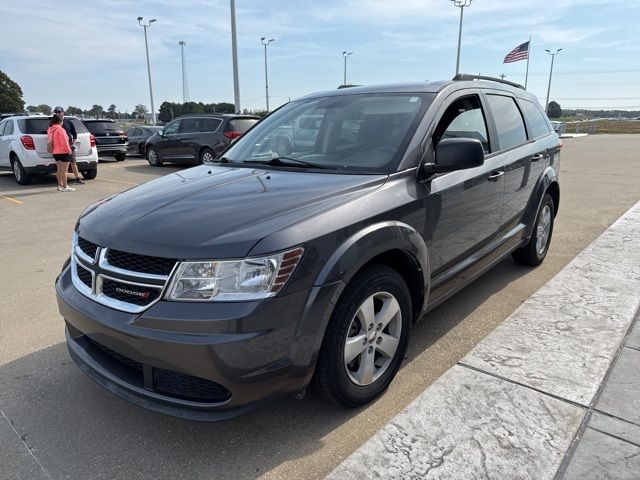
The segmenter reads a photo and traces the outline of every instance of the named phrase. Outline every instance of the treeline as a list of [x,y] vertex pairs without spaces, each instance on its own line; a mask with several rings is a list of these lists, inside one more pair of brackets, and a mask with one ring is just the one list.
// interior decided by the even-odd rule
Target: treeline
[[[68,115],[73,115],[85,118],[89,117],[98,118],[125,119],[133,119],[144,118],[148,114],[148,110],[146,106],[141,104],[137,105],[132,113],[127,112],[123,113],[119,111],[115,104],[111,104],[106,110],[100,105],[95,104],[89,109],[83,109],[79,107],[71,106],[66,107],[65,112]],[[36,106],[30,105],[26,107],[27,112],[32,113],[42,113],[46,115],[51,115],[54,108],[46,104],[41,104]]]
[[606,110],[573,109],[563,109],[563,116],[578,116],[592,118],[620,118],[635,119],[640,118],[640,110],[615,110],[617,109]]
[[[206,104],[202,102],[193,102],[177,103],[165,101],[161,104],[159,109],[158,120],[164,123],[168,122],[180,116],[190,114],[212,114],[217,113],[222,114],[235,112],[235,107],[233,103],[225,102]],[[252,111],[244,109],[242,113],[261,116],[265,116],[267,112],[261,111]]]

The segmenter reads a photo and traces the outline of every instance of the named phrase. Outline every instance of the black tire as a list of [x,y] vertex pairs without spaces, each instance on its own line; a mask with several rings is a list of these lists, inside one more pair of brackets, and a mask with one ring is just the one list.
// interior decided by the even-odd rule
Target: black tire
[[[527,244],[512,253],[512,256],[515,262],[523,265],[536,266],[541,264],[546,256],[551,242],[553,230],[555,213],[555,206],[551,196],[547,192],[543,199],[536,215],[536,219],[531,236]],[[542,235],[542,229],[547,233]],[[548,224],[546,223],[548,218]]]
[[154,147],[148,147],[146,153],[146,158],[148,162],[151,166],[157,167],[162,166],[163,163]]
[[144,148],[144,144],[140,143],[139,143],[137,147],[137,151],[140,156],[144,158],[145,157]]
[[[402,362],[407,347],[412,315],[411,299],[409,290],[402,276],[396,271],[386,266],[373,266],[357,274],[347,286],[341,296],[333,312],[323,340],[316,367],[315,378],[316,385],[325,398],[341,406],[353,408],[370,402],[383,393],[395,376]],[[364,331],[353,330],[357,325],[361,307],[367,299],[377,295],[388,295],[396,299],[400,318],[395,315],[388,325],[379,330],[377,325]],[[366,355],[373,355],[374,362],[387,362],[386,367],[377,371],[378,365],[374,363],[373,381],[368,384],[358,384],[354,376],[360,372],[354,369],[362,366]],[[371,335],[391,334],[388,327],[393,325],[396,330],[397,346],[392,356],[381,355],[376,337],[372,344]],[[347,338],[355,339],[362,336],[363,351],[355,356],[351,363],[345,364],[345,355]],[[356,342],[351,341],[352,345],[360,345],[360,341]],[[386,305],[377,300],[377,306]],[[378,316],[373,323],[378,322]]]
[[290,142],[287,139],[281,138],[276,141],[275,148],[276,151],[279,156],[285,156],[290,155],[292,151]]
[[123,161],[126,159],[127,153],[125,152],[119,152],[114,155],[117,162],[118,161]]
[[89,169],[91,170],[86,170],[82,171],[82,176],[83,174],[84,179],[92,180],[96,178],[97,174],[97,169]]
[[17,156],[13,156],[11,162],[12,168],[16,182],[20,185],[30,185],[32,181],[32,176],[27,173],[21,163]]
[[205,148],[200,151],[198,160],[200,165],[206,162],[211,162],[215,159],[215,155],[213,151],[209,148]]

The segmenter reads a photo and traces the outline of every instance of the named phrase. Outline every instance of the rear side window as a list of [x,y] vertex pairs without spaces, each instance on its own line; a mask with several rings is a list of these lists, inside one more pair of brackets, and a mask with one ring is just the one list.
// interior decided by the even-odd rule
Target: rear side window
[[228,131],[238,131],[242,133],[246,132],[249,129],[260,120],[255,119],[241,118],[237,118],[235,119],[230,119],[227,128]]
[[433,134],[433,142],[434,146],[442,140],[449,138],[467,138],[479,140],[483,146],[483,150],[488,153],[490,149],[486,124],[479,99],[476,95],[457,99],[447,108]]
[[521,100],[521,106],[531,128],[531,138],[536,138],[544,136],[551,132],[551,128],[545,116],[540,109],[532,102],[525,100]]
[[5,126],[3,135],[8,136],[6,135],[11,135],[13,132],[13,122],[11,121],[7,121],[6,126]]
[[200,119],[194,118],[189,118],[187,119],[183,119],[181,124],[181,128],[180,133],[190,133],[199,132],[201,123]]
[[119,125],[114,122],[106,122],[96,121],[94,122],[87,122],[86,126],[91,133],[98,136],[102,135],[111,134],[109,135],[124,133],[122,129]]
[[202,131],[205,132],[214,132],[217,130],[221,123],[221,119],[209,118],[204,118],[206,119],[202,119]]
[[527,138],[523,119],[521,113],[512,97],[488,94],[488,102],[492,112],[497,131],[499,146],[501,150],[507,149],[526,142]]
[[7,124],[7,122],[0,122],[0,136],[3,136],[4,134],[4,130]]

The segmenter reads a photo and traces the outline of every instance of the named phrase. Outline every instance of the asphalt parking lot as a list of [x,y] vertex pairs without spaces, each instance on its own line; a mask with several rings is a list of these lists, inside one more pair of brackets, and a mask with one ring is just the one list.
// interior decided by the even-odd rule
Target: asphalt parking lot
[[222,423],[198,424],[163,416],[131,405],[97,386],[74,365],[66,352],[62,320],[57,311],[53,282],[68,254],[71,231],[80,211],[91,202],[149,180],[176,171],[178,167],[151,168],[144,160],[133,157],[123,162],[100,162],[98,178],[70,193],[55,192],[55,176],[42,177],[29,187],[19,187],[10,174],[0,174],[0,246],[2,265],[0,280],[0,453],[0,478],[107,479],[164,478],[322,478],[490,332],[640,198],[639,135],[603,135],[565,140],[561,165],[561,201],[550,252],[544,264],[536,269],[525,268],[507,260],[435,310],[413,329],[407,357],[401,370],[387,393],[371,406],[351,411],[327,404],[312,389],[302,401],[292,399],[265,407],[251,414]]

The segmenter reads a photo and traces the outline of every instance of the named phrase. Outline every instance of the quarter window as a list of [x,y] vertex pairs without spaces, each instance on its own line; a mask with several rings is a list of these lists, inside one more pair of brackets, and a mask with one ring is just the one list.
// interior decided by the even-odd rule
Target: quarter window
[[13,122],[10,120],[8,120],[5,127],[3,135],[5,136],[12,135],[13,133]]
[[544,136],[551,132],[551,128],[546,118],[540,109],[533,103],[523,99],[520,104],[531,128],[531,138],[536,138]]
[[527,138],[523,118],[513,98],[507,96],[487,94],[489,105],[491,109],[496,127],[498,136],[498,141],[501,151],[526,142]]
[[0,122],[0,136],[2,136],[4,135],[3,131],[8,123],[8,121],[4,121],[6,122]]
[[205,132],[215,132],[218,128],[221,123],[221,119],[210,118],[206,118],[202,120],[202,131]]
[[478,140],[482,143],[485,154],[490,151],[486,124],[479,99],[476,95],[457,99],[449,106],[443,115],[433,135],[433,143],[435,147],[439,141],[449,138],[469,138]]

